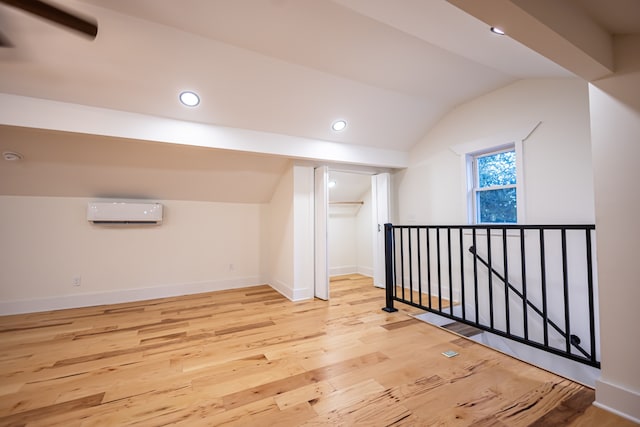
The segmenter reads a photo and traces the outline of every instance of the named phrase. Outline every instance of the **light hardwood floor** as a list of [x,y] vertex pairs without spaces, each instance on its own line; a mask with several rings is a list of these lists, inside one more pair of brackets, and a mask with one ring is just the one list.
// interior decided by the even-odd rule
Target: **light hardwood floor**
[[[632,426],[630,422],[591,406],[595,393],[588,388],[526,364],[408,316],[417,310],[399,305],[400,313],[383,313],[384,292],[371,286],[371,279],[356,275],[341,277],[331,283],[331,302],[317,300],[292,303],[267,286],[124,304],[0,317],[0,426],[243,425],[251,426],[346,425],[383,426],[530,426]],[[446,350],[456,350],[460,355],[447,359],[441,353]]]

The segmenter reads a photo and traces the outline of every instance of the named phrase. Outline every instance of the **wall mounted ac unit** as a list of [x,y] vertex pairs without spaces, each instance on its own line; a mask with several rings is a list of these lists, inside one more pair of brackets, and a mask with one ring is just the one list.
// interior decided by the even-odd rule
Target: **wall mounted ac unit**
[[159,203],[121,202],[89,202],[87,209],[87,220],[96,224],[158,224],[162,223],[163,213],[163,205]]

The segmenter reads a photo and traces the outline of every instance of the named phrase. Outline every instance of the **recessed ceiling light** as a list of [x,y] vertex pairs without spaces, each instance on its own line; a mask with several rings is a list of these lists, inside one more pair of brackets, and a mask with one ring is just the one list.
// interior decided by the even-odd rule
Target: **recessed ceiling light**
[[491,27],[490,30],[492,32],[495,34],[500,35],[505,35],[505,32],[501,29],[497,27]]
[[328,187],[331,188],[335,187],[337,183],[335,182],[337,181],[329,181],[328,183]]
[[335,121],[332,125],[332,129],[335,131],[341,131],[345,129],[347,125],[347,122],[344,120],[337,120],[339,121]]
[[200,100],[199,96],[194,92],[190,91],[185,91],[180,94],[179,98],[182,104],[186,106],[193,107],[197,106],[199,104]]
[[23,159],[23,157],[20,153],[8,151],[6,151],[2,153],[4,160],[9,161],[18,161]]

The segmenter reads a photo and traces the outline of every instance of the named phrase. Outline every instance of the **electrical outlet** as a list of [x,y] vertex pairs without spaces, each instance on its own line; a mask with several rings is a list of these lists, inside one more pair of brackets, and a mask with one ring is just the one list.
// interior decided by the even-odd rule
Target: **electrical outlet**
[[235,267],[233,263],[230,263],[229,266],[229,271],[234,271],[235,269]]
[[74,276],[72,280],[72,286],[77,287],[81,286],[81,276]]

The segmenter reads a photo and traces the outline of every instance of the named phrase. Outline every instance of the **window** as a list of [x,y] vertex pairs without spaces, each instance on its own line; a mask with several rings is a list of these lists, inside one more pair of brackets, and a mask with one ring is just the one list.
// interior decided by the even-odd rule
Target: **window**
[[474,223],[516,223],[518,218],[517,211],[517,180],[516,153],[514,145],[505,149],[477,154],[471,156],[473,172],[472,202]]
[[451,151],[460,156],[461,171],[463,175],[464,184],[460,194],[464,199],[462,204],[465,208],[468,224],[515,223],[526,224],[526,205],[524,174],[524,144],[542,122],[532,122],[529,126],[465,142],[450,146]]

